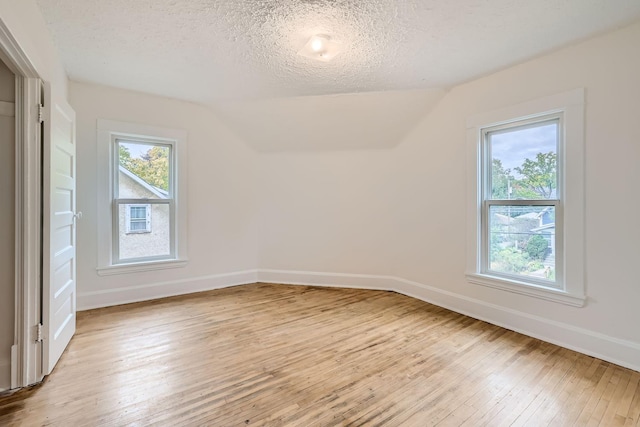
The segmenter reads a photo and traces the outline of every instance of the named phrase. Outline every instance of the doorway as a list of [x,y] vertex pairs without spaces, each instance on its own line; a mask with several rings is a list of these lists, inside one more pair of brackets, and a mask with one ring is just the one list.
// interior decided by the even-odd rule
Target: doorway
[[[42,114],[40,110],[42,85],[39,74],[20,45],[0,17],[0,80],[13,81],[13,87],[0,84],[0,111],[7,113],[0,115],[0,122],[7,125],[0,128],[0,199],[0,295],[0,390],[15,389],[39,382],[43,379],[41,330],[42,248],[42,159],[41,155],[42,129],[40,118]],[[13,99],[12,103],[3,99]]]
[[[0,101],[0,107],[14,112],[12,131],[8,130],[6,139],[0,131],[0,143],[7,141],[0,156],[0,219],[11,214],[6,225],[0,224],[0,252],[0,391],[19,388],[37,383],[50,373],[75,332],[75,220],[80,216],[75,211],[75,112],[68,104],[64,95],[52,96],[51,84],[43,81],[30,59],[0,17],[0,60],[6,69],[0,72],[13,79],[13,109],[8,101]],[[64,242],[63,235],[69,235],[66,246],[60,247]],[[9,355],[8,372],[5,360],[7,351]],[[7,371],[9,376],[9,387],[5,386]],[[5,238],[5,233],[12,233],[12,238]]]
[[15,165],[15,127],[16,79],[14,74],[4,62],[0,61],[0,206],[0,391],[8,390],[11,386],[11,353],[15,335],[15,262],[16,258],[15,233],[15,202],[16,198],[15,185],[16,170]]

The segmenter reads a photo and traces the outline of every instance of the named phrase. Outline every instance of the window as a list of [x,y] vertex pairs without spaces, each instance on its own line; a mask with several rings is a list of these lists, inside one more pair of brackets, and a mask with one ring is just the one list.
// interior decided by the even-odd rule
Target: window
[[[175,201],[173,162],[174,143],[170,141],[159,141],[151,139],[125,138],[115,137],[113,143],[113,152],[116,157],[113,161],[114,169],[112,174],[114,182],[112,187],[114,191],[112,205],[114,221],[113,240],[113,264],[169,259],[173,259],[175,251],[175,237],[172,232],[175,221],[174,209]],[[150,222],[152,215],[155,219],[155,226],[151,231]]]
[[145,205],[126,205],[126,234],[137,233],[151,233],[151,207],[150,203]]
[[102,188],[99,194],[99,274],[114,274],[180,266],[186,264],[186,230],[184,207],[186,196],[184,158],[186,136],[184,132],[125,123],[98,120],[98,136],[100,155],[111,160],[101,165]]
[[583,202],[583,90],[577,90],[472,118],[468,130],[470,171],[468,229],[469,241],[467,278],[473,283],[578,306],[584,304],[583,253],[584,225]]
[[556,239],[556,229],[561,237],[562,217],[560,207],[560,192],[558,186],[558,167],[562,163],[558,156],[558,149],[562,126],[562,114],[525,120],[482,129],[481,186],[482,198],[481,221],[481,272],[509,279],[525,280],[543,287],[557,288],[562,279],[561,262],[556,263],[556,258],[561,257],[562,247],[560,239]]

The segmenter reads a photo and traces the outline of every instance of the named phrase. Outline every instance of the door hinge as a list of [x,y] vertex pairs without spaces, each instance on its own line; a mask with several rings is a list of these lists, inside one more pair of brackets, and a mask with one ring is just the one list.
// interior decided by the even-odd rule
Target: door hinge
[[42,104],[38,104],[38,119],[39,123],[43,123],[44,121],[44,107]]
[[42,328],[43,326],[40,322],[37,326],[36,324],[36,342],[41,342],[43,341],[42,336]]

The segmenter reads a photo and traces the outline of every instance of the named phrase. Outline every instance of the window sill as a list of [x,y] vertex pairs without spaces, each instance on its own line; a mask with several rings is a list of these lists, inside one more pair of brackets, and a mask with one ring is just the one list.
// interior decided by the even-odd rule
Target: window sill
[[587,298],[583,295],[571,294],[565,291],[542,287],[522,282],[514,281],[483,274],[474,273],[466,275],[468,282],[475,284],[503,290],[515,293],[534,297],[545,300],[576,307],[583,307]]
[[188,262],[187,258],[177,260],[163,260],[155,261],[139,262],[128,264],[120,264],[97,268],[97,272],[99,276],[107,276],[111,275],[135,273],[139,272],[152,271],[174,268],[181,268],[186,266]]

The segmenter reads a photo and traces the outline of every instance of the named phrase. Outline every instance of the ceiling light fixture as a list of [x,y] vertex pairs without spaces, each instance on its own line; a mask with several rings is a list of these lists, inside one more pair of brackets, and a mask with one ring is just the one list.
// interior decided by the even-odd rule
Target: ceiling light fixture
[[313,37],[311,41],[311,48],[314,52],[318,52],[319,53],[323,51],[325,46],[325,41],[323,38],[319,37]]
[[300,55],[309,58],[327,62],[333,59],[339,52],[340,43],[330,39],[329,36],[323,35],[313,35],[305,45],[298,53]]

